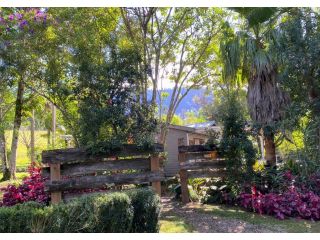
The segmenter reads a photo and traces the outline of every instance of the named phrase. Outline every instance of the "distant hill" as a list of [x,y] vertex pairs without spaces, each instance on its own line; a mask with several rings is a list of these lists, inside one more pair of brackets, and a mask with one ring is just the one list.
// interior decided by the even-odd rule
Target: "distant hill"
[[[207,96],[207,91],[204,89],[193,89],[189,91],[189,92],[184,98],[178,107],[176,113],[174,114],[181,116],[183,116],[184,113],[188,111],[197,111],[199,110],[201,106],[195,100],[196,97],[200,98],[204,101],[208,101],[208,102],[212,100],[213,96],[212,94],[208,95]],[[173,90],[174,89],[164,89],[163,92],[167,92],[169,95],[164,101],[163,103],[166,109],[168,108]],[[152,94],[152,90],[148,90],[148,98],[151,98]],[[157,102],[159,102],[159,100],[157,97]]]

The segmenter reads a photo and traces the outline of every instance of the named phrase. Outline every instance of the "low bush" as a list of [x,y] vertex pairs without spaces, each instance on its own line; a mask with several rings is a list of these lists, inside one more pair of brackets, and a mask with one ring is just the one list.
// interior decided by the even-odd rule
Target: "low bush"
[[315,220],[320,220],[320,198],[318,190],[320,179],[318,174],[314,174],[310,176],[305,177],[301,175],[296,175],[286,168],[282,169],[266,169],[254,177],[254,181],[252,183],[251,192],[247,190],[243,192],[239,195],[239,205],[250,211],[256,212],[260,214],[266,214],[274,216],[279,219],[282,219],[290,217]]
[[159,228],[158,224],[160,208],[160,202],[159,198],[152,190],[146,189],[140,189],[127,192],[123,192],[107,194],[99,194],[83,197],[73,200],[66,204],[62,203],[57,205],[47,206],[33,202],[24,203],[9,207],[4,207],[0,208],[0,232],[21,232],[25,233],[36,232],[60,233],[91,232],[102,233],[147,232],[158,232]]
[[239,198],[240,202],[240,205],[250,211],[256,212],[260,214],[266,214],[274,216],[280,219],[283,219],[287,217],[294,217],[298,218],[316,220],[320,220],[320,197],[312,192],[311,191],[304,193],[302,193],[293,188],[282,193],[271,193],[263,194],[257,191],[254,187],[252,193],[242,193]]
[[228,182],[224,181],[215,181],[211,186],[206,189],[206,192],[204,197],[202,201],[207,204],[226,204],[231,205],[235,204],[237,197],[237,190],[239,189],[235,189],[234,190],[233,185],[228,184]]
[[111,194],[98,194],[94,196],[86,196],[72,201],[67,204],[62,203],[52,207],[53,209],[50,215],[50,223],[44,227],[44,232],[69,232],[73,233],[80,232],[127,232],[131,225],[133,216],[133,211],[129,197],[123,193],[115,193]]
[[13,207],[0,207],[0,233],[29,233],[33,232],[33,228],[35,223],[43,216],[43,205],[35,202],[29,202],[27,203],[19,204]]
[[135,232],[144,233],[142,232],[150,233],[159,231],[159,223],[160,209],[161,211],[160,197],[154,193],[151,189],[139,189],[135,190],[126,191],[131,200],[132,206],[133,204],[134,214],[133,221],[132,225],[131,232]]

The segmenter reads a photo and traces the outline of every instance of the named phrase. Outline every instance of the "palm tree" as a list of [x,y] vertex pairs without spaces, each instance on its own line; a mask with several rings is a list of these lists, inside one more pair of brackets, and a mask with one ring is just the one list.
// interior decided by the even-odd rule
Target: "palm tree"
[[235,33],[230,33],[230,28],[226,36],[226,40],[221,43],[221,52],[224,64],[223,72],[223,76],[226,81],[231,81],[238,80],[240,75],[247,83],[247,101],[250,115],[254,123],[259,129],[264,138],[265,146],[265,154],[267,165],[275,166],[276,162],[275,141],[276,123],[282,119],[284,114],[284,109],[289,100],[287,94],[281,90],[278,84],[278,70],[274,55],[270,49],[270,44],[276,43],[276,36],[274,28],[279,15],[279,9],[273,8],[237,8],[233,10],[239,13],[245,20],[244,29]]

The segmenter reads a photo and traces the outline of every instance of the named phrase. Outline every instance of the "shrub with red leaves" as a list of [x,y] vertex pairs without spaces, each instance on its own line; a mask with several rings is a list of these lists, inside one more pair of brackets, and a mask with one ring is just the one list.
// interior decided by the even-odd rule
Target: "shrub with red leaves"
[[287,217],[292,217],[315,220],[320,220],[320,197],[312,192],[311,191],[304,193],[299,192],[294,188],[290,189],[285,192],[281,194],[275,193],[262,194],[253,188],[252,193],[241,193],[239,199],[240,205],[250,211],[256,212],[260,214],[266,214],[274,216],[280,219],[283,219]]
[[6,188],[0,189],[4,191],[3,197],[3,201],[0,202],[0,206],[12,206],[21,203],[30,201],[34,201],[48,205],[49,201],[49,195],[45,192],[44,187],[44,183],[45,179],[41,175],[41,167],[37,166],[34,164],[29,167],[28,171],[30,175],[24,179],[22,183],[18,186],[13,185],[9,184]]
[[317,194],[320,195],[320,172],[316,172],[318,173],[314,173],[309,176],[308,183],[313,191]]

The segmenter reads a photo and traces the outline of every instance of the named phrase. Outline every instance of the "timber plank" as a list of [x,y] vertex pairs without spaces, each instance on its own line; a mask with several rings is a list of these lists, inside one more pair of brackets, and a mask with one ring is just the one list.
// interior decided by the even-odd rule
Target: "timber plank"
[[198,160],[204,159],[208,159],[206,160],[212,159],[216,159],[218,158],[217,153],[216,151],[206,151],[202,152],[189,152],[185,153],[186,155],[186,160],[195,160],[200,159]]
[[179,153],[196,152],[210,151],[214,151],[218,149],[217,148],[216,146],[198,145],[190,145],[188,146],[180,146],[178,147]]
[[106,186],[106,184],[114,183],[115,184],[138,184],[164,180],[164,173],[159,171],[157,172],[138,173],[132,174],[124,174],[108,175],[90,176],[86,176],[75,178],[66,179],[58,181],[48,181],[45,183],[46,189],[50,191],[50,192],[55,191],[60,191],[80,189],[95,188],[100,188]]
[[[135,158],[133,159],[108,160],[106,161],[92,162],[74,163],[62,165],[61,168],[61,176],[76,176],[112,170],[150,170],[150,159],[146,158]],[[44,168],[42,169],[44,177],[49,176],[49,168]]]
[[144,150],[135,145],[131,144],[127,144],[115,150],[111,153],[102,154],[94,155],[90,154],[86,149],[82,148],[57,149],[54,150],[42,151],[42,163],[58,163],[62,164],[82,162],[88,162],[101,161],[107,158],[118,156],[116,157],[126,156],[124,157],[137,156],[149,156],[150,154],[164,152],[163,144],[154,144],[153,148],[149,150]]
[[226,162],[223,160],[210,160],[204,159],[200,161],[189,161],[180,163],[180,169],[189,170],[193,170],[207,168],[223,168],[226,166]]

